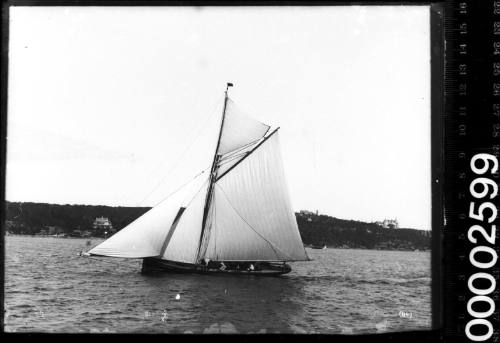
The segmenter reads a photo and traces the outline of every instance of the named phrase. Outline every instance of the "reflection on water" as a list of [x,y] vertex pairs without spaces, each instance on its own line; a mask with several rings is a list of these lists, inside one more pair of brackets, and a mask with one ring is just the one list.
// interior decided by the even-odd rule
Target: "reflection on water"
[[[86,240],[19,236],[7,236],[6,240],[5,331],[82,332],[172,332],[214,333],[218,332],[261,333],[282,333],[305,332],[350,334],[423,329],[430,329],[430,252],[406,252],[332,249],[307,251],[314,261],[292,263],[293,272],[279,277],[267,277],[224,275],[174,274],[144,275],[140,274],[141,260],[108,259],[104,262],[76,256],[79,251],[86,248]],[[412,314],[412,318],[401,318],[401,310]]]

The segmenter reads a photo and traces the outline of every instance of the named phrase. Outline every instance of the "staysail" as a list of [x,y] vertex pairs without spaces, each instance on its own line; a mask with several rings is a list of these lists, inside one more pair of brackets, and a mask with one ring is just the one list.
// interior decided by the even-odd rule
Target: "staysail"
[[202,227],[202,221],[206,195],[207,191],[206,182],[190,202],[187,206],[175,228],[171,227],[172,237],[168,242],[165,242],[165,250],[161,256],[162,259],[190,263],[196,263],[197,256],[198,242]]

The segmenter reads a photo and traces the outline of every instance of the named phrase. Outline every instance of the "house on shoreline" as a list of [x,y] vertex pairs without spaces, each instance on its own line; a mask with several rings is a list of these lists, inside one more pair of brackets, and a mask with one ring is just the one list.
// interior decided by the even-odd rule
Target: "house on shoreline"
[[96,218],[95,219],[92,226],[94,230],[109,230],[113,229],[113,227],[111,221],[106,217],[101,216]]
[[383,228],[390,229],[397,229],[399,228],[399,224],[396,218],[394,219],[384,219],[383,221],[379,221],[375,222],[375,224]]
[[115,233],[116,230],[114,229],[112,224],[109,218],[102,216],[100,217],[96,217],[92,225],[92,230],[94,235],[99,236],[106,236]]

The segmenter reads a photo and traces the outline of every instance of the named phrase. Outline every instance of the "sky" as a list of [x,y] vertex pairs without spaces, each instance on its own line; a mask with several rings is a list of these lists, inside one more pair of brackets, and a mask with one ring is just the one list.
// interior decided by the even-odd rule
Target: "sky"
[[293,210],[307,209],[339,218],[371,222],[396,217],[401,227],[431,230],[430,61],[429,6],[335,6],[319,7],[10,7],[10,20],[7,137],[6,194],[7,201],[27,201],[66,204],[94,204],[116,206],[152,206],[211,164],[217,136],[226,81],[234,83],[228,95],[245,112],[264,123],[280,127],[280,142]]

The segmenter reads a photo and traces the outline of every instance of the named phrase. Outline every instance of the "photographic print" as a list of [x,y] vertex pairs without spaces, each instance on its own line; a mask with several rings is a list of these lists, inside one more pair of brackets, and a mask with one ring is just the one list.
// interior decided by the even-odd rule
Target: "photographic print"
[[430,6],[294,6],[146,7],[10,6],[9,13],[5,239],[4,331],[11,332],[100,333],[261,333],[371,334],[431,329],[431,240],[432,234],[431,169],[431,46]]

